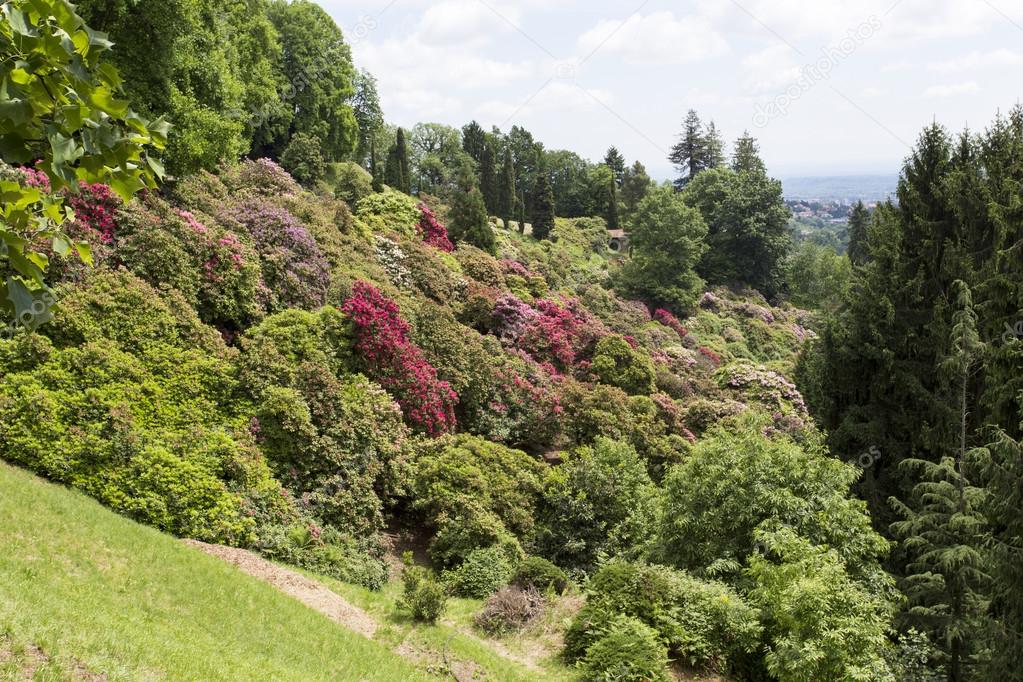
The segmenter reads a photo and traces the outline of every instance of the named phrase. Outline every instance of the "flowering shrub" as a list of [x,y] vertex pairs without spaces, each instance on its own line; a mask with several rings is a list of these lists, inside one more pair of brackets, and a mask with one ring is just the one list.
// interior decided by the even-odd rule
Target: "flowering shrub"
[[559,302],[541,299],[534,306],[535,314],[528,322],[519,339],[519,346],[539,362],[550,362],[563,371],[570,371],[576,368],[577,362],[589,359],[598,340],[607,334],[605,327],[582,307],[577,299],[563,299]]
[[291,307],[310,309],[323,305],[330,278],[329,264],[316,242],[303,225],[288,211],[261,198],[249,195],[228,210],[227,216],[238,223],[252,236],[260,256],[266,307],[270,312]]
[[512,294],[504,294],[495,301],[493,306],[492,323],[494,333],[504,343],[508,345],[516,344],[527,328],[532,319],[536,316],[536,311],[531,307]]
[[433,213],[426,205],[421,203],[418,208],[421,212],[421,217],[417,227],[417,231],[424,242],[429,245],[446,252],[453,252],[455,248],[448,236],[447,230],[445,226],[439,222]]
[[555,375],[553,368],[543,366],[521,351],[512,351],[500,358],[494,375],[486,411],[479,420],[478,430],[488,437],[507,444],[532,450],[541,449],[551,443],[560,432],[563,411],[560,394],[561,379]]
[[708,360],[715,368],[720,366],[722,362],[721,356],[705,346],[701,346],[698,350],[699,353]]
[[359,200],[356,205],[356,216],[367,224],[372,231],[382,233],[393,232],[407,238],[412,238],[416,236],[417,227],[422,217],[418,201],[400,192],[389,190],[381,193],[374,193]]
[[406,264],[407,256],[403,249],[395,242],[385,237],[376,235],[374,239],[376,256],[378,260],[387,272],[392,283],[401,288],[411,288],[413,284],[412,273]]
[[414,426],[433,436],[452,431],[456,426],[454,410],[458,397],[447,382],[438,379],[436,369],[425,360],[421,350],[409,340],[409,326],[400,316],[397,305],[385,297],[373,286],[363,281],[354,284],[351,296],[341,308],[350,318],[356,338],[356,347],[368,373],[393,395],[407,418]]
[[280,166],[270,159],[262,158],[257,160],[245,160],[238,164],[227,169],[221,176],[225,185],[235,192],[248,190],[265,197],[273,197],[284,194],[291,194],[298,193],[301,189],[291,176]]
[[788,404],[801,416],[806,416],[807,410],[803,397],[794,384],[779,373],[741,361],[721,370],[719,380],[724,387],[740,390],[746,395],[767,403],[777,409],[781,409]]
[[657,309],[653,316],[656,321],[676,332],[680,338],[685,338],[689,332],[676,317],[670,312],[664,309]]

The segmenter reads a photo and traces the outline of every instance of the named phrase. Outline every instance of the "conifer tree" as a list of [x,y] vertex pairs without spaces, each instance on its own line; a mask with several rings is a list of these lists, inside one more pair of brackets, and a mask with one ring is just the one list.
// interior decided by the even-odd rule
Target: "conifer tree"
[[411,193],[411,183],[408,152],[404,130],[398,127],[394,144],[389,151],[385,171],[385,182],[395,190],[408,194]]
[[520,234],[525,234],[526,216],[526,198],[524,192],[520,192],[516,198],[516,204],[518,215],[518,226]]
[[476,186],[474,170],[470,161],[466,160],[459,170],[456,190],[453,197],[448,227],[449,237],[456,242],[466,242],[488,252],[493,252],[495,248],[495,240],[481,192]]
[[383,183],[377,163],[375,143],[375,138],[370,138],[370,171],[372,179],[372,188],[374,192],[383,192]]
[[545,171],[538,175],[533,197],[532,228],[533,236],[538,240],[547,239],[554,227],[555,219],[555,200],[550,182]]
[[605,157],[604,162],[611,170],[616,182],[617,187],[621,188],[624,177],[626,167],[624,158],[616,147],[612,146],[608,150]]
[[480,189],[483,196],[485,205],[489,214],[497,214],[497,182],[495,166],[494,152],[493,148],[489,142],[485,142],[479,163],[480,179]]
[[626,172],[622,183],[620,213],[626,217],[630,216],[640,202],[650,190],[652,182],[642,163],[636,161]]
[[867,262],[868,254],[866,240],[870,217],[869,212],[862,201],[858,201],[853,207],[849,217],[848,236],[848,255],[853,265],[862,265]]
[[617,185],[613,177],[608,187],[608,202],[606,220],[608,230],[616,230],[620,229],[620,225],[618,205]]
[[711,121],[707,126],[703,134],[704,138],[704,150],[703,165],[704,169],[711,169],[725,166],[724,142],[713,121]]
[[497,188],[497,207],[496,212],[504,221],[506,228],[510,227],[510,222],[515,212],[515,206],[517,199],[514,166],[510,148],[505,147],[501,172]]
[[482,127],[474,120],[462,128],[462,145],[463,149],[476,163],[480,163],[483,158],[484,148],[486,144],[486,134]]
[[743,172],[766,173],[766,168],[764,163],[760,156],[759,150],[759,146],[756,140],[747,131],[736,141],[733,154],[731,168],[738,173]]
[[705,169],[704,161],[706,154],[706,141],[703,134],[703,126],[696,110],[689,110],[683,126],[683,131],[678,142],[673,147],[668,158],[675,165],[680,176],[675,182],[676,188],[681,189],[700,172]]
[[893,524],[892,529],[910,556],[904,590],[910,602],[907,620],[929,634],[947,657],[943,662],[950,682],[971,679],[976,656],[982,651],[988,598],[984,595],[990,581],[986,558],[981,546],[985,523],[982,511],[986,504],[986,490],[971,485],[965,473],[969,412],[968,393],[970,381],[983,348],[977,333],[977,320],[970,290],[964,282],[958,280],[952,287],[957,300],[953,320],[951,350],[941,365],[958,394],[955,413],[958,435],[954,457],[944,457],[937,463],[919,459],[907,459],[899,466],[920,476],[913,490],[913,509],[892,497],[892,505],[906,519]]

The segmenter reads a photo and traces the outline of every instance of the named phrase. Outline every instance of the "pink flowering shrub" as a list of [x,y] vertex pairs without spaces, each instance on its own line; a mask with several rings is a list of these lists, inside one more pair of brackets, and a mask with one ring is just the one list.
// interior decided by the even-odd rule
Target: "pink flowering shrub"
[[710,362],[716,369],[722,362],[722,357],[707,347],[699,347],[698,352]]
[[234,166],[227,168],[221,175],[222,182],[234,192],[238,192],[247,190],[265,197],[273,197],[285,194],[295,194],[300,192],[301,188],[283,168],[270,159],[262,158],[257,160],[245,160]]
[[657,309],[653,316],[656,321],[676,332],[680,338],[684,338],[688,335],[688,331],[676,317],[670,312],[664,309]]
[[421,212],[421,217],[417,227],[417,232],[425,243],[438,249],[445,252],[452,252],[456,249],[453,244],[449,239],[446,227],[440,223],[434,214],[425,204],[421,203],[418,208]]
[[454,410],[459,398],[448,383],[439,379],[435,368],[426,361],[420,348],[409,340],[409,325],[400,317],[398,306],[370,284],[358,280],[353,286],[352,294],[341,308],[352,323],[356,340],[355,347],[368,374],[393,396],[408,420],[414,427],[434,436],[453,431],[457,426]]
[[237,224],[252,237],[259,255],[264,287],[265,305],[269,312],[290,308],[314,309],[323,305],[330,280],[330,266],[319,246],[302,223],[285,209],[259,197],[248,195],[225,211],[222,217]]
[[512,345],[516,344],[525,331],[532,320],[536,315],[536,311],[513,294],[503,294],[494,302],[492,312],[492,328],[495,335],[506,345]]
[[539,362],[549,362],[563,372],[572,372],[580,364],[591,359],[597,341],[608,334],[607,329],[582,306],[577,299],[563,299],[557,302],[545,299],[536,302],[533,307],[535,314],[528,322],[518,341],[518,346]]
[[551,444],[560,433],[563,413],[560,394],[561,380],[550,366],[541,365],[521,351],[510,351],[506,356],[499,357],[485,413],[479,421],[480,434],[508,445],[534,451],[538,451]]

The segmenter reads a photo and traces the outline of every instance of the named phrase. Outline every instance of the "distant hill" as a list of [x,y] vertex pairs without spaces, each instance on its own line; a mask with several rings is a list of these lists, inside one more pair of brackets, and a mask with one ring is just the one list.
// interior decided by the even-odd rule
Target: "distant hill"
[[898,179],[898,174],[884,175],[816,176],[783,178],[783,193],[787,200],[832,201],[844,201],[853,202],[857,200],[868,202],[882,201],[895,193]]

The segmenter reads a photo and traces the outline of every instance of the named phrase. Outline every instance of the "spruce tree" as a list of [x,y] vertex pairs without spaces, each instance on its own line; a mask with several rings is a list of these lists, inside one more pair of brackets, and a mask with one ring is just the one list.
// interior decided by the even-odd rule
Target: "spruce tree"
[[706,141],[703,134],[703,125],[696,111],[690,109],[683,125],[683,131],[678,142],[673,147],[668,158],[676,167],[680,177],[675,181],[676,188],[680,189],[690,182],[698,173],[705,169],[704,162],[706,151]]
[[964,282],[958,281],[952,286],[956,299],[950,351],[940,366],[955,389],[949,396],[955,400],[957,441],[954,446],[955,457],[944,457],[937,463],[919,459],[905,459],[900,467],[918,475],[920,481],[913,489],[913,507],[907,506],[892,497],[892,505],[906,519],[892,524],[894,534],[903,540],[903,548],[910,555],[903,589],[910,601],[907,621],[929,634],[945,655],[944,664],[949,682],[971,679],[977,655],[982,653],[988,603],[986,593],[990,580],[987,559],[981,545],[986,524],[982,511],[986,504],[986,490],[971,485],[965,472],[969,413],[968,390],[983,346],[977,333],[977,321],[970,290]]
[[604,162],[611,170],[614,176],[617,187],[621,187],[623,182],[626,167],[624,158],[616,147],[612,146],[608,150],[605,157]]
[[550,182],[545,171],[541,172],[537,179],[534,192],[532,219],[532,234],[538,240],[547,239],[554,227],[555,219],[555,200]]
[[474,120],[462,128],[462,145],[463,149],[476,163],[480,163],[483,158],[484,149],[486,142],[486,134],[482,127]]
[[466,160],[459,170],[456,189],[452,201],[448,226],[449,237],[456,242],[465,242],[491,253],[495,251],[495,238],[481,193],[476,186],[475,175],[471,162]]
[[760,156],[758,143],[748,132],[744,132],[742,136],[736,141],[731,166],[735,172],[743,172],[766,173],[766,167]]
[[855,265],[863,265],[867,262],[868,254],[866,241],[870,217],[869,212],[862,201],[858,201],[853,207],[849,217],[848,232],[848,247],[847,252],[851,262]]
[[704,152],[702,163],[704,169],[710,169],[722,167],[725,163],[724,142],[713,121],[711,121],[707,126],[703,134],[704,138]]
[[504,221],[506,228],[510,228],[510,222],[514,214],[517,197],[515,186],[515,176],[513,160],[510,148],[505,147],[502,167],[497,189],[497,213]]

